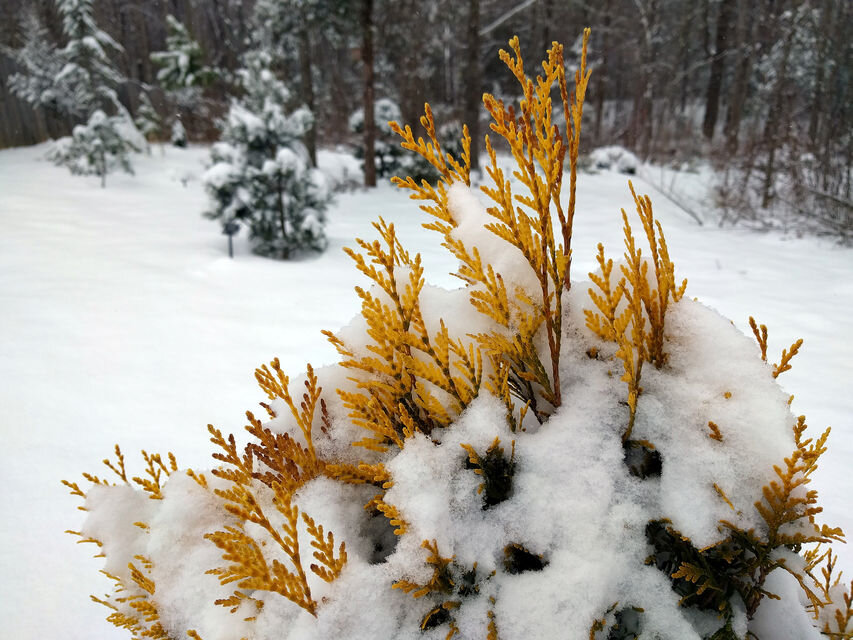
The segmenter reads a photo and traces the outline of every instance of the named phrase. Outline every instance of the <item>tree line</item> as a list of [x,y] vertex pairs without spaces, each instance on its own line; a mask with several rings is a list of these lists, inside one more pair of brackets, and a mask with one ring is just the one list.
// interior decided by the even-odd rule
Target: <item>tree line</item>
[[[646,159],[678,163],[697,157],[710,158],[720,169],[729,169],[720,191],[722,207],[738,217],[748,217],[788,199],[790,206],[804,194],[818,207],[832,209],[838,225],[850,217],[853,114],[851,95],[853,4],[844,0],[572,0],[277,0],[97,0],[94,11],[98,25],[124,47],[113,60],[127,79],[118,96],[133,114],[138,109],[143,88],[152,91],[155,110],[169,109],[157,92],[157,69],[150,54],[166,49],[167,16],[174,16],[200,45],[207,65],[232,73],[257,30],[252,24],[268,5],[287,6],[286,18],[264,30],[277,54],[275,71],[290,87],[293,98],[313,111],[316,124],[305,141],[312,154],[317,144],[357,143],[370,158],[376,135],[374,101],[388,98],[398,105],[402,122],[415,124],[428,98],[439,121],[468,122],[474,140],[480,140],[481,95],[485,90],[509,100],[518,98],[502,72],[497,50],[517,33],[530,60],[538,60],[550,43],[591,25],[590,62],[593,72],[584,124],[587,147],[619,143]],[[66,132],[75,122],[17,101],[4,82],[0,88],[0,147],[31,143]],[[7,50],[22,46],[21,17],[32,10],[57,43],[63,36],[53,0],[5,0],[0,23],[0,41]],[[205,88],[206,111],[184,110],[189,139],[214,140],[228,100],[229,84],[221,81]],[[10,56],[0,56],[0,77],[6,78],[17,69]],[[365,130],[356,135],[349,124],[353,114],[361,108]],[[577,59],[577,44],[567,43],[567,59]],[[366,164],[368,182],[372,182],[372,162]],[[742,202],[745,185],[751,201]]]

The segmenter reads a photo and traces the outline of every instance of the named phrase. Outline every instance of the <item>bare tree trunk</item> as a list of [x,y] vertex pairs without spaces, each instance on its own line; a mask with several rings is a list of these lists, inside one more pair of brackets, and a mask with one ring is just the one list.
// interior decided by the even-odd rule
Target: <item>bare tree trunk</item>
[[737,24],[737,35],[738,61],[730,97],[724,130],[726,141],[726,149],[732,155],[737,151],[740,126],[749,86],[749,81],[752,68],[752,45],[753,13],[747,3],[742,1],[739,6]]
[[642,68],[640,72],[641,82],[635,107],[636,117],[636,134],[638,138],[636,145],[638,151],[645,160],[651,154],[654,141],[653,116],[655,91],[653,85],[655,77],[655,66],[658,56],[658,43],[657,39],[658,23],[660,16],[658,5],[658,0],[634,0],[640,12],[641,24],[643,28],[642,53]]
[[601,144],[602,127],[604,116],[604,105],[607,81],[609,50],[609,45],[608,38],[611,21],[610,0],[604,0],[602,9],[603,15],[603,26],[599,40],[601,48],[601,61],[599,66],[594,75],[596,88],[595,97],[595,118],[594,139],[596,144]]
[[553,25],[553,0],[544,0],[544,9],[543,7],[544,17],[542,31],[542,38],[545,50],[549,49],[551,44],[552,38],[551,34]]
[[479,123],[480,106],[482,98],[481,69],[479,52],[480,46],[480,5],[479,0],[469,0],[469,11],[467,29],[467,82],[465,90],[464,113],[463,121],[467,124],[471,138],[471,147],[470,152],[472,169],[479,169],[480,130]]
[[686,10],[682,19],[679,41],[680,47],[680,71],[679,104],[679,113],[684,114],[686,110],[690,77],[688,70],[690,62],[691,26],[693,16],[690,10]]
[[719,9],[716,32],[716,42],[714,55],[712,59],[706,94],[706,102],[703,126],[703,134],[708,140],[712,140],[717,120],[720,94],[725,66],[725,58],[728,48],[727,41],[730,25],[735,8],[735,0],[722,0]]
[[815,144],[819,136],[820,117],[824,111],[823,107],[825,70],[828,46],[830,27],[831,23],[830,19],[832,13],[830,0],[824,0],[821,4],[821,14],[820,31],[825,37],[819,38],[817,42],[818,48],[813,93],[808,132],[809,144]]
[[375,161],[375,140],[376,136],[374,114],[375,91],[374,82],[373,20],[373,0],[362,0],[361,26],[362,30],[362,50],[361,55],[364,66],[364,85],[363,100],[364,122],[364,148],[365,152],[364,173],[365,187],[375,187],[377,183]]
[[782,52],[775,76],[775,82],[764,132],[764,140],[767,151],[767,155],[763,188],[762,193],[762,208],[767,208],[773,196],[776,170],[775,161],[780,142],[778,134],[779,126],[783,115],[785,88],[787,81],[788,64],[793,42],[796,25],[790,23],[785,39]]
[[305,145],[309,156],[309,160],[312,167],[317,167],[317,131],[315,107],[315,97],[313,83],[311,63],[311,50],[309,34],[307,27],[303,21],[299,29],[299,56],[302,90],[302,96],[313,117],[311,125],[304,137]]

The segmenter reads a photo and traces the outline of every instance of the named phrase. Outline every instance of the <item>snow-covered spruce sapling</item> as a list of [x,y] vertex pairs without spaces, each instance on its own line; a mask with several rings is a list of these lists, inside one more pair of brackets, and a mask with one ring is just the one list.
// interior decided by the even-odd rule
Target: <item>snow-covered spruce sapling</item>
[[43,107],[76,119],[86,119],[97,109],[108,109],[118,105],[115,89],[124,79],[107,55],[108,50],[121,51],[121,47],[105,32],[97,27],[93,15],[93,0],[56,0],[56,8],[62,20],[62,28],[67,44],[60,49],[50,42],[47,31],[41,24],[35,12],[31,11],[24,15],[22,26],[23,47],[17,50],[2,48],[22,69],[9,77],[9,86],[13,93],[35,107]]
[[204,64],[204,53],[199,43],[192,38],[185,26],[172,15],[166,15],[167,29],[166,50],[155,52],[150,55],[151,61],[159,67],[156,75],[157,81],[178,107],[194,107],[200,96],[202,89],[216,79],[218,71]]
[[188,119],[198,117],[203,119],[209,115],[209,102],[203,99],[204,89],[216,81],[222,71],[204,64],[205,54],[199,43],[191,36],[186,26],[171,15],[166,16],[167,27],[166,50],[152,53],[149,58],[159,68],[156,75],[157,82],[163,89],[172,112],[170,118],[172,131],[171,138],[172,144],[179,147],[185,147],[187,143],[185,127],[180,118]]
[[212,206],[206,215],[226,223],[236,221],[248,225],[254,251],[262,255],[286,259],[307,250],[322,251],[327,243],[323,227],[330,196],[320,173],[308,166],[307,157],[300,138],[311,124],[312,114],[302,107],[286,114],[284,106],[289,100],[289,91],[269,68],[269,58],[260,52],[250,52],[246,57],[246,65],[239,73],[245,94],[231,105],[220,142],[214,145],[211,152],[211,164],[203,178]]
[[108,112],[125,112],[116,94],[116,88],[125,80],[108,55],[107,51],[123,51],[122,47],[96,24],[94,17],[94,0],[56,0],[56,7],[62,19],[62,30],[68,42],[60,52],[64,65],[54,79],[56,86],[55,91],[62,94],[60,102],[67,105],[70,113],[79,117],[88,118],[99,108]]
[[158,141],[162,142],[165,128],[165,123],[163,119],[154,107],[148,94],[146,93],[140,93],[140,101],[135,120],[135,125],[146,141],[146,152],[150,155],[151,151],[150,142]]
[[96,110],[85,124],[75,126],[70,137],[66,137],[56,141],[47,156],[58,165],[66,166],[74,175],[95,175],[101,178],[101,186],[105,188],[107,174],[117,169],[133,174],[130,158],[130,153],[141,151],[130,139],[135,136],[129,135],[128,126],[133,126],[124,115],[109,116],[100,110]]
[[50,106],[84,122],[74,127],[72,135],[58,140],[47,155],[57,163],[67,167],[75,174],[93,174],[101,177],[101,185],[105,186],[107,173],[118,167],[132,174],[129,152],[140,150],[140,136],[126,109],[118,100],[115,88],[125,80],[107,55],[107,50],[121,51],[121,47],[107,34],[98,27],[94,20],[93,0],[57,0],[56,5],[62,21],[62,28],[67,41],[65,47],[55,52],[56,58],[39,48],[35,48],[48,68],[56,72],[50,80],[51,87],[46,86],[45,69],[35,70],[26,85],[26,96],[35,106]]
[[[394,176],[410,176],[419,182],[423,179],[433,182],[439,179],[440,175],[431,164],[418,154],[408,153],[398,144],[397,138],[389,123],[401,120],[401,113],[399,105],[389,98],[380,98],[374,102],[374,118],[376,137],[374,144],[374,160],[377,176],[387,178]],[[439,127],[438,138],[444,150],[458,156],[462,152],[459,143],[461,128],[455,121]],[[351,132],[357,134],[364,134],[364,110],[360,108],[351,114],[348,124]],[[355,156],[364,161],[365,149],[361,146],[355,146]]]
[[[99,545],[119,594],[99,601],[111,608],[110,621],[140,637],[298,639],[524,639],[528,638],[706,640],[777,638],[794,629],[798,638],[849,638],[853,629],[853,590],[836,579],[832,546],[842,532],[816,523],[817,493],[808,487],[828,434],[808,439],[804,418],[795,418],[777,381],[797,349],[786,350],[777,366],[767,364],[766,332],[755,327],[760,349],[728,321],[685,294],[648,198],[631,189],[642,232],[636,235],[624,214],[625,261],[617,266],[598,248],[600,269],[588,284],[570,278],[569,262],[580,126],[588,73],[584,54],[570,91],[559,44],[552,47],[537,79],[529,79],[515,38],[502,58],[521,85],[523,100],[514,109],[486,95],[493,131],[509,145],[516,178],[511,181],[488,139],[486,207],[470,186],[470,139],[465,129],[459,159],[442,152],[429,107],[423,119],[426,141],[397,126],[405,147],[426,157],[443,178],[435,185],[399,179],[432,218],[426,225],[458,259],[463,288],[446,290],[426,285],[421,258],[404,250],[391,224],[378,220],[376,241],[359,240],[349,255],[374,286],[358,289],[362,314],[337,334],[327,333],[342,361],[291,381],[276,359],[255,371],[266,397],[264,421],[249,412],[248,445],[209,426],[218,466],[210,472],[179,471],[176,460],[143,453],[147,476],[129,479],[120,449],[107,465],[122,481],[118,487],[89,474],[90,489],[65,483],[86,500],[87,518],[77,536]],[[631,471],[633,448],[657,456],[656,472]],[[551,123],[553,88],[557,87],[569,130],[562,132]]]
[[56,90],[55,79],[64,66],[64,62],[56,45],[51,41],[47,30],[42,24],[34,8],[30,8],[22,17],[20,30],[21,48],[13,49],[5,45],[0,45],[0,50],[15,62],[19,70],[7,77],[6,84],[10,91],[19,98],[27,102],[35,108],[41,107],[63,114],[70,113],[74,110],[73,106],[62,101],[67,97]]

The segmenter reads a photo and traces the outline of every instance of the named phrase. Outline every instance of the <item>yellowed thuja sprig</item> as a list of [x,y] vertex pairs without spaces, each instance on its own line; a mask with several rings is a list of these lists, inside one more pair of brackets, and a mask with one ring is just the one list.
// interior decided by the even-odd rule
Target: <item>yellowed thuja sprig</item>
[[[213,444],[220,449],[213,457],[224,465],[212,471],[213,475],[231,484],[228,488],[213,490],[225,503],[225,510],[237,519],[237,523],[204,536],[223,551],[225,566],[212,569],[207,573],[216,575],[222,584],[235,583],[239,590],[276,592],[316,616],[317,603],[312,596],[301,553],[298,527],[300,511],[293,501],[293,494],[307,482],[326,472],[327,462],[316,455],[313,439],[313,425],[320,406],[324,425],[329,421],[321,397],[322,390],[310,364],[301,403],[297,406],[289,391],[289,378],[282,372],[277,359],[255,371],[258,382],[271,399],[285,400],[305,439],[304,446],[289,435],[274,433],[249,412],[247,430],[258,441],[247,444],[241,453],[232,434],[226,437],[212,425],[208,427]],[[309,570],[325,581],[332,581],[339,575],[347,557],[343,542],[335,552],[333,533],[325,532],[307,513],[301,513],[302,519],[313,541],[314,557],[321,563],[310,565]],[[259,540],[245,531],[246,522],[260,527],[283,555],[289,565],[274,557],[269,560],[264,551],[267,540]],[[216,604],[233,608],[246,594],[236,590],[231,597],[218,600]],[[269,491],[276,514],[270,517],[262,505],[268,501],[258,493]]]
[[[220,606],[231,607],[230,613],[235,613],[247,602],[255,606],[255,613],[259,612],[263,609],[265,602],[247,595],[239,591],[235,591],[229,598],[220,600],[218,603]],[[250,622],[256,620],[256,616],[245,617],[243,621]]]
[[[487,628],[487,633],[486,640],[499,640],[498,631],[496,621],[496,617],[494,611],[490,609],[487,614],[489,620]],[[495,603],[495,598],[491,596],[490,602],[493,606]]]
[[[817,503],[817,491],[813,489],[807,490],[804,495],[796,489],[810,484],[812,473],[817,470],[819,459],[826,450],[826,442],[831,429],[827,428],[817,440],[803,437],[807,427],[804,416],[799,416],[793,430],[795,436],[796,448],[790,457],[785,459],[785,468],[773,467],[779,481],[773,480],[763,488],[763,501],[756,502],[755,506],[768,526],[768,539],[771,544],[780,544],[792,545],[816,542],[829,542],[833,540],[843,540],[843,532],[838,528],[832,528],[825,525],[818,527],[815,523],[815,516],[823,510]],[[784,526],[805,519],[813,531],[807,534],[799,532],[789,533],[784,530]]]
[[768,330],[765,324],[758,325],[753,317],[749,316],[749,324],[760,348],[762,360],[766,362],[767,358],[767,350]]
[[649,361],[659,368],[666,363],[667,355],[664,351],[664,338],[666,314],[670,301],[677,302],[682,298],[686,288],[687,279],[677,284],[674,273],[675,266],[670,259],[668,249],[661,225],[654,217],[651,201],[648,195],[638,196],[631,181],[629,187],[645,233],[651,256],[651,264],[654,268],[655,290],[650,287],[647,272],[649,262],[641,262],[641,252],[632,241],[629,246],[628,239],[631,234],[626,212],[622,211],[626,232],[626,242],[628,265],[622,265],[622,270],[632,287],[625,294],[638,295],[649,322],[649,330],[645,335],[647,356]]
[[[107,621],[117,627],[130,631],[134,638],[151,638],[155,640],[172,640],[161,624],[155,596],[156,586],[151,576],[153,565],[151,560],[143,556],[136,556],[135,560],[140,564],[129,563],[130,581],[102,571],[114,584],[114,594],[102,597],[90,596],[92,600],[110,609]],[[151,499],[162,499],[162,474],[168,476],[177,471],[178,465],[174,455],[170,451],[167,455],[168,465],[159,454],[148,454],[145,450],[141,453],[146,466],[145,470],[147,477],[134,477],[129,480],[124,456],[118,444],[114,447],[115,460],[107,458],[101,462],[124,484],[130,486],[134,484],[147,493]],[[94,543],[99,550],[103,548],[102,541],[78,531],[65,531],[79,538],[78,543]],[[86,499],[88,494],[77,483],[63,480],[62,484],[67,487],[72,495]],[[83,477],[93,485],[114,486],[113,484],[93,474],[84,473]],[[204,474],[196,474],[191,468],[185,472],[202,487],[208,488]],[[145,522],[135,522],[136,526],[146,533],[151,530]],[[103,553],[99,552],[95,557],[105,557]],[[86,506],[79,506],[81,510],[86,511]]]
[[[460,633],[454,612],[464,605],[466,596],[480,593],[482,581],[490,579],[496,573],[478,575],[476,562],[469,568],[459,566],[455,561],[455,556],[448,558],[441,555],[436,541],[423,540],[421,547],[430,553],[425,560],[426,564],[432,568],[432,575],[426,583],[422,584],[406,580],[397,581],[391,586],[412,595],[416,599],[428,596],[433,605],[422,618],[419,628],[423,631],[447,624],[449,628],[444,640],[450,640]],[[495,597],[489,597],[490,608],[487,613],[488,622],[486,639],[496,640],[498,631],[494,613]]]
[[771,571],[780,568],[791,574],[799,583],[813,611],[818,611],[828,604],[822,599],[820,584],[809,574],[808,555],[806,571],[788,565],[783,557],[773,553],[781,547],[798,548],[802,545],[843,541],[844,535],[842,529],[816,524],[814,517],[823,510],[818,504],[817,490],[804,488],[811,482],[811,474],[817,470],[819,457],[826,451],[826,441],[830,432],[828,427],[817,440],[803,437],[807,427],[804,416],[800,416],[793,428],[796,446],[791,456],[784,460],[784,467],[774,466],[776,478],[762,488],[763,498],[754,505],[766,524],[767,530],[759,535],[752,529],[745,531],[724,519],[721,524],[732,531],[732,535],[750,550],[749,571],[755,582],[752,597],[746,599],[747,610],[750,615],[756,610],[762,595],[767,595],[763,588],[766,578]]
[[[281,522],[273,523],[265,512],[251,484],[246,484],[234,482],[229,490],[216,490],[217,494],[227,501],[226,510],[238,518],[238,524],[204,536],[222,550],[226,566],[208,570],[210,574],[216,575],[222,584],[236,583],[238,588],[250,591],[266,591],[279,594],[316,616],[317,603],[312,596],[307,574],[303,565],[298,532],[299,509],[292,501],[292,494],[284,483],[277,482],[272,484],[273,504]],[[335,555],[333,534],[329,533],[324,537],[322,528],[303,512],[302,517],[313,540],[312,545],[318,550],[314,555],[324,566],[313,564],[308,568],[323,580],[332,581],[337,577],[346,561],[346,547],[342,542]],[[247,522],[252,522],[264,530],[290,563],[289,567],[275,557],[269,562],[258,539],[247,533],[243,526]],[[231,475],[232,478],[250,478],[256,475],[244,466]],[[219,605],[229,607],[234,605],[234,597],[215,601]],[[234,459],[234,455],[226,454],[229,458]],[[216,475],[225,476],[217,470]]]
[[[674,274],[675,267],[669,256],[668,249],[661,225],[654,217],[651,201],[648,196],[639,196],[629,181],[629,186],[650,250],[650,260],[645,260],[632,230],[626,211],[622,210],[625,251],[625,263],[620,266],[621,276],[617,282],[613,283],[613,261],[605,258],[603,245],[599,244],[596,258],[602,274],[590,273],[591,281],[598,291],[591,287],[588,292],[595,308],[584,310],[587,327],[604,340],[615,342],[619,346],[614,356],[623,363],[622,379],[628,386],[629,421],[623,436],[624,442],[630,438],[636,416],[638,399],[641,392],[640,382],[643,364],[648,361],[658,368],[666,364],[667,356],[664,350],[666,313],[671,302],[678,302],[683,296],[687,282],[685,278],[678,286]],[[654,268],[654,288],[650,285],[649,264]]]
[[420,294],[424,284],[420,255],[411,256],[400,244],[393,226],[380,219],[374,226],[382,239],[371,242],[357,240],[362,252],[346,249],[360,271],[374,282],[384,294],[385,299],[357,286],[357,292],[362,301],[362,314],[368,325],[369,355],[357,355],[340,339],[330,332],[323,331],[343,357],[341,365],[362,374],[352,377],[358,391],[337,390],[354,423],[371,434],[353,444],[384,452],[391,445],[403,447],[405,439],[417,432],[429,434],[436,428],[447,426],[477,395],[482,382],[483,368],[480,352],[474,345],[451,337],[443,321],[439,321],[439,331],[430,334],[420,309]]
[[312,436],[313,422],[322,390],[318,384],[318,380],[311,365],[307,365],[306,379],[304,383],[306,390],[298,408],[289,392],[289,377],[281,370],[279,358],[275,358],[269,366],[265,365],[256,369],[255,376],[259,385],[267,394],[271,400],[278,398],[284,400],[301,430],[305,439],[311,459],[316,460]]
[[[790,361],[798,354],[799,350],[803,343],[803,339],[798,339],[791,345],[789,349],[783,349],[781,359],[779,363],[772,366],[772,374],[775,379],[782,373],[791,369]],[[761,350],[762,360],[767,361],[768,333],[767,327],[764,324],[758,325],[753,317],[749,316],[749,325],[758,343]]]
[[[493,320],[509,334],[482,334],[476,337],[493,361],[491,387],[501,390],[510,379],[512,393],[542,421],[550,412],[537,406],[537,394],[554,408],[561,404],[559,365],[562,315],[562,294],[570,285],[571,228],[575,206],[575,184],[582,109],[589,73],[586,67],[586,50],[589,32],[585,30],[580,67],[575,76],[575,90],[570,94],[566,80],[562,46],[554,43],[535,82],[526,76],[517,37],[510,41],[511,54],[501,50],[501,57],[523,88],[520,115],[489,94],[484,96],[484,103],[493,118],[492,130],[507,141],[518,168],[514,173],[527,193],[514,195],[511,184],[498,165],[495,151],[487,135],[486,144],[491,163],[486,170],[495,187],[482,187],[483,191],[494,203],[487,211],[495,220],[485,227],[520,251],[539,281],[539,292],[513,292],[509,296],[503,277],[488,264],[484,264],[476,247],[468,247],[452,233],[457,224],[448,208],[447,188],[455,181],[469,184],[469,140],[465,129],[463,145],[466,150],[460,163],[443,154],[434,134],[435,126],[428,104],[422,122],[432,142],[415,141],[408,126],[404,132],[395,122],[391,125],[403,139],[403,146],[423,156],[441,171],[442,177],[435,188],[424,181],[419,185],[411,178],[394,180],[400,186],[412,190],[412,198],[432,202],[421,207],[435,219],[424,226],[442,233],[445,246],[461,263],[456,275],[472,287],[471,304]],[[569,131],[564,135],[552,121],[551,89],[558,86]],[[543,325],[549,349],[547,361],[543,361],[534,344],[535,335]],[[561,195],[565,156],[569,156],[571,188],[567,205]],[[558,243],[552,224],[552,207],[557,213],[562,241]]]
[[[131,632],[134,638],[150,638],[154,640],[172,640],[161,624],[158,608],[151,598],[155,595],[156,587],[149,574],[153,566],[149,559],[138,555],[135,559],[140,562],[142,568],[137,567],[134,563],[129,563],[128,568],[131,574],[131,582],[137,588],[135,593],[130,593],[123,580],[107,572],[101,571],[114,582],[114,595],[101,598],[90,596],[93,601],[106,607],[112,611],[106,619],[116,627],[125,629]],[[116,605],[125,605],[134,613],[125,613]]]
[[441,555],[436,541],[424,540],[421,546],[429,552],[425,562],[433,568],[433,574],[425,584],[420,584],[405,580],[398,581],[393,584],[393,588],[398,589],[410,594],[415,598],[419,598],[431,593],[450,594],[453,590],[454,582],[450,574],[449,567],[455,557],[446,558]]
[[[821,630],[822,634],[833,640],[846,640],[853,637],[853,580],[849,585],[841,585],[842,572],[835,572],[837,557],[830,546],[825,549],[819,544],[803,553],[806,561],[805,572],[811,579],[815,591],[819,596],[822,605],[816,606],[813,601],[808,607],[816,621],[824,621]],[[819,567],[820,575],[814,575]]]

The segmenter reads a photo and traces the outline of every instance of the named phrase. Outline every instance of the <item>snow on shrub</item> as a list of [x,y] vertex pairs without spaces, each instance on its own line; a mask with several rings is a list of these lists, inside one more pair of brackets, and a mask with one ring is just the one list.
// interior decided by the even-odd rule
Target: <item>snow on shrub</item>
[[8,83],[13,93],[33,106],[53,109],[79,122],[72,130],[72,135],[61,138],[52,145],[47,157],[59,165],[66,166],[74,175],[98,175],[102,186],[106,186],[106,175],[118,167],[131,174],[130,152],[141,150],[145,145],[145,139],[136,128],[130,114],[118,99],[116,88],[126,80],[110,59],[107,50],[123,51],[122,47],[95,23],[93,0],[55,0],[56,9],[62,21],[62,31],[66,44],[61,50],[46,42],[47,33],[41,26],[35,14],[30,14],[25,23],[25,46],[18,51],[3,47],[4,51],[20,64],[24,72],[11,75]]
[[166,14],[167,33],[166,40],[167,50],[152,53],[149,58],[159,68],[156,75],[157,81],[178,107],[197,108],[203,88],[213,82],[218,75],[218,71],[204,64],[204,53],[198,42],[193,39],[185,25],[171,15]]
[[[422,156],[405,152],[398,143],[390,124],[401,119],[401,113],[399,105],[389,98],[380,98],[374,102],[374,117],[376,136],[374,143],[374,161],[378,177],[411,176],[418,182],[423,179],[434,182],[440,178],[440,174]],[[458,156],[461,152],[458,142],[461,134],[461,126],[454,122],[450,122],[439,127],[437,138],[443,149]],[[349,128],[352,133],[361,134],[364,130],[364,110],[360,108],[350,115]],[[357,146],[354,153],[358,159],[364,160],[365,150],[362,146]]]
[[95,175],[100,177],[102,187],[106,185],[106,175],[116,169],[122,169],[125,173],[133,174],[130,158],[130,153],[141,151],[144,139],[124,112],[113,116],[108,116],[101,110],[95,110],[86,123],[75,126],[71,136],[63,137],[54,143],[48,153],[48,158],[58,165],[65,166],[75,175]]
[[[579,128],[589,73],[586,69],[586,33],[573,92],[567,87],[561,46],[555,43],[535,82],[526,77],[517,38],[500,56],[523,86],[524,100],[515,112],[490,96],[483,98],[496,134],[506,141],[518,166],[514,182],[505,175],[487,138],[487,208],[470,185],[470,139],[465,128],[460,158],[443,153],[429,106],[422,120],[428,139],[414,139],[411,129],[392,125],[406,148],[426,158],[443,177],[436,185],[397,178],[432,218],[427,225],[458,260],[462,288],[448,291],[427,285],[419,256],[406,251],[387,222],[374,223],[378,238],[347,252],[374,287],[358,290],[363,313],[330,338],[342,362],[291,380],[275,360],[255,371],[266,397],[264,420],[248,412],[248,445],[209,426],[219,466],[207,473],[179,469],[176,460],[143,452],[147,475],[130,478],[120,449],[107,465],[122,481],[115,486],[89,474],[90,490],[66,482],[73,494],[84,497],[88,517],[77,535],[100,546],[118,594],[100,601],[112,610],[108,620],[142,638],[401,639],[655,638],[671,640],[799,637],[850,637],[851,591],[836,580],[831,544],[842,532],[816,523],[817,494],[807,487],[828,436],[810,437],[777,382],[800,346],[796,343],[769,366],[766,328],[752,322],[759,348],[716,312],[685,296],[648,198],[631,190],[638,222],[623,212],[626,251],[617,267],[598,246],[599,269],[587,284],[570,278]],[[557,85],[570,126],[563,134],[552,129],[550,97]]]
[[318,150],[318,167],[322,172],[330,189],[334,192],[352,192],[362,187],[364,183],[363,169],[360,162],[353,156],[351,152],[342,145],[335,150]]
[[639,161],[635,155],[623,147],[616,145],[600,147],[590,152],[589,157],[594,167],[598,169],[612,169],[622,173],[631,175],[636,174],[639,165]]
[[246,95],[231,104],[222,135],[223,142],[214,145],[211,152],[211,163],[203,178],[212,206],[206,216],[222,220],[223,225],[236,221],[246,224],[249,228],[254,250],[258,254],[287,259],[304,250],[324,250],[327,243],[323,227],[330,194],[322,174],[308,166],[305,150],[299,139],[311,126],[313,115],[303,107],[286,114],[283,106],[288,101],[289,93],[285,86],[269,69],[270,59],[259,51],[246,53],[245,68],[238,71]]

